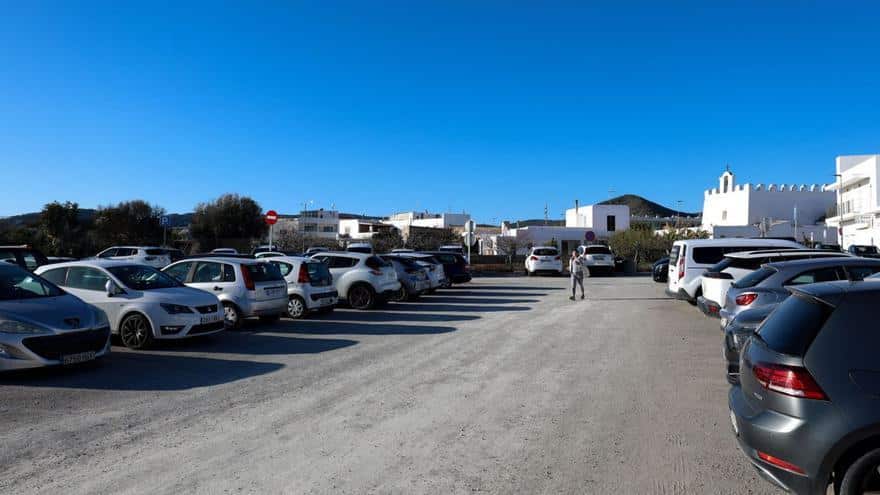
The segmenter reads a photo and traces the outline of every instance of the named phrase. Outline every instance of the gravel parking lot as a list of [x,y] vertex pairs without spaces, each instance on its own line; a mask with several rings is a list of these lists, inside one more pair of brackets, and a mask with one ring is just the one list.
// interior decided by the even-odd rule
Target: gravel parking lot
[[487,278],[407,304],[392,304],[368,313],[343,309],[305,321],[284,320],[269,327],[252,321],[241,331],[134,353],[117,346],[105,362],[73,369],[42,370],[0,377],[3,443],[0,449],[0,492],[5,493],[598,493],[775,493],[749,467],[730,433],[718,325],[684,303],[665,298],[662,286],[645,277],[587,279],[588,301],[568,301],[567,278]]

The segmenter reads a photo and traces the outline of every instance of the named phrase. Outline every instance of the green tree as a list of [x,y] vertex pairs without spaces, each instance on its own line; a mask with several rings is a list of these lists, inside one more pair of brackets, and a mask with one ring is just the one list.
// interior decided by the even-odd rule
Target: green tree
[[404,242],[399,230],[392,227],[393,228],[384,229],[374,234],[371,240],[374,252],[379,253],[387,253],[394,249],[403,247]]
[[45,240],[45,247],[47,252],[69,256],[76,256],[86,254],[86,248],[85,236],[81,235],[82,228],[79,218],[79,208],[77,203],[69,202],[61,203],[56,201],[45,205],[40,214],[39,229]]
[[411,227],[408,239],[406,243],[407,247],[418,251],[423,250],[437,250],[441,245],[448,244],[461,244],[461,237],[453,229],[429,228],[423,228]]
[[261,206],[252,198],[235,194],[225,194],[210,202],[197,204],[190,227],[192,237],[198,242],[200,250],[209,250],[221,246],[224,240],[249,240],[260,239],[266,234],[268,227],[265,223]]
[[163,230],[160,224],[160,219],[165,213],[164,209],[156,205],[152,205],[142,200],[134,200],[121,202],[114,206],[100,207],[95,215],[93,236],[96,243],[100,248],[116,244],[132,244],[136,245],[161,243]]

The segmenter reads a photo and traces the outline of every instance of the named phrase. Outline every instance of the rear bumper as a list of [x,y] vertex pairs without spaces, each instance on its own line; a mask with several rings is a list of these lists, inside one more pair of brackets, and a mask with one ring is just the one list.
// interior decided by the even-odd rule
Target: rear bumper
[[690,296],[683,288],[676,292],[671,290],[667,288],[665,291],[666,295],[675,299],[687,301],[692,303],[696,303],[695,299]]
[[285,313],[287,308],[288,298],[286,294],[280,297],[265,301],[243,301],[240,307],[244,317],[259,316],[272,316]]
[[720,312],[721,308],[719,304],[706,298],[702,296],[698,296],[696,300],[697,306],[702,311],[704,315],[714,318],[720,318]]

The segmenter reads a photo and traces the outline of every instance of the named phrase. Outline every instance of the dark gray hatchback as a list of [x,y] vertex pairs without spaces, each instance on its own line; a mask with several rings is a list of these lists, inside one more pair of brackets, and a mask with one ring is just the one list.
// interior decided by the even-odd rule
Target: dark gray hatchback
[[880,281],[848,282],[843,281],[801,286],[769,316],[745,345],[742,352],[740,384],[732,387],[729,394],[730,415],[734,431],[742,449],[763,477],[782,488],[798,494],[825,494],[830,483],[838,494],[880,493],[880,338],[880,332],[875,327],[880,296]]

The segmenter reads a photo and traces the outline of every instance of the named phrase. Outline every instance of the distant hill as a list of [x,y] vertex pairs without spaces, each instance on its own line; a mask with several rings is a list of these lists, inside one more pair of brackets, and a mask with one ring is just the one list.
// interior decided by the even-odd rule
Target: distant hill
[[690,217],[699,217],[700,213],[692,213],[677,211],[666,207],[637,195],[631,194],[626,194],[599,203],[599,204],[618,205],[627,205],[630,209],[630,214],[634,216],[665,217],[679,216]]
[[[3,218],[2,220],[10,225],[21,226],[32,226],[38,224],[40,217],[40,212],[32,212]],[[169,217],[170,227],[184,227],[189,226],[192,220],[193,213],[170,213],[166,215]],[[79,209],[79,220],[82,222],[89,222],[93,220],[97,210],[93,209]]]

